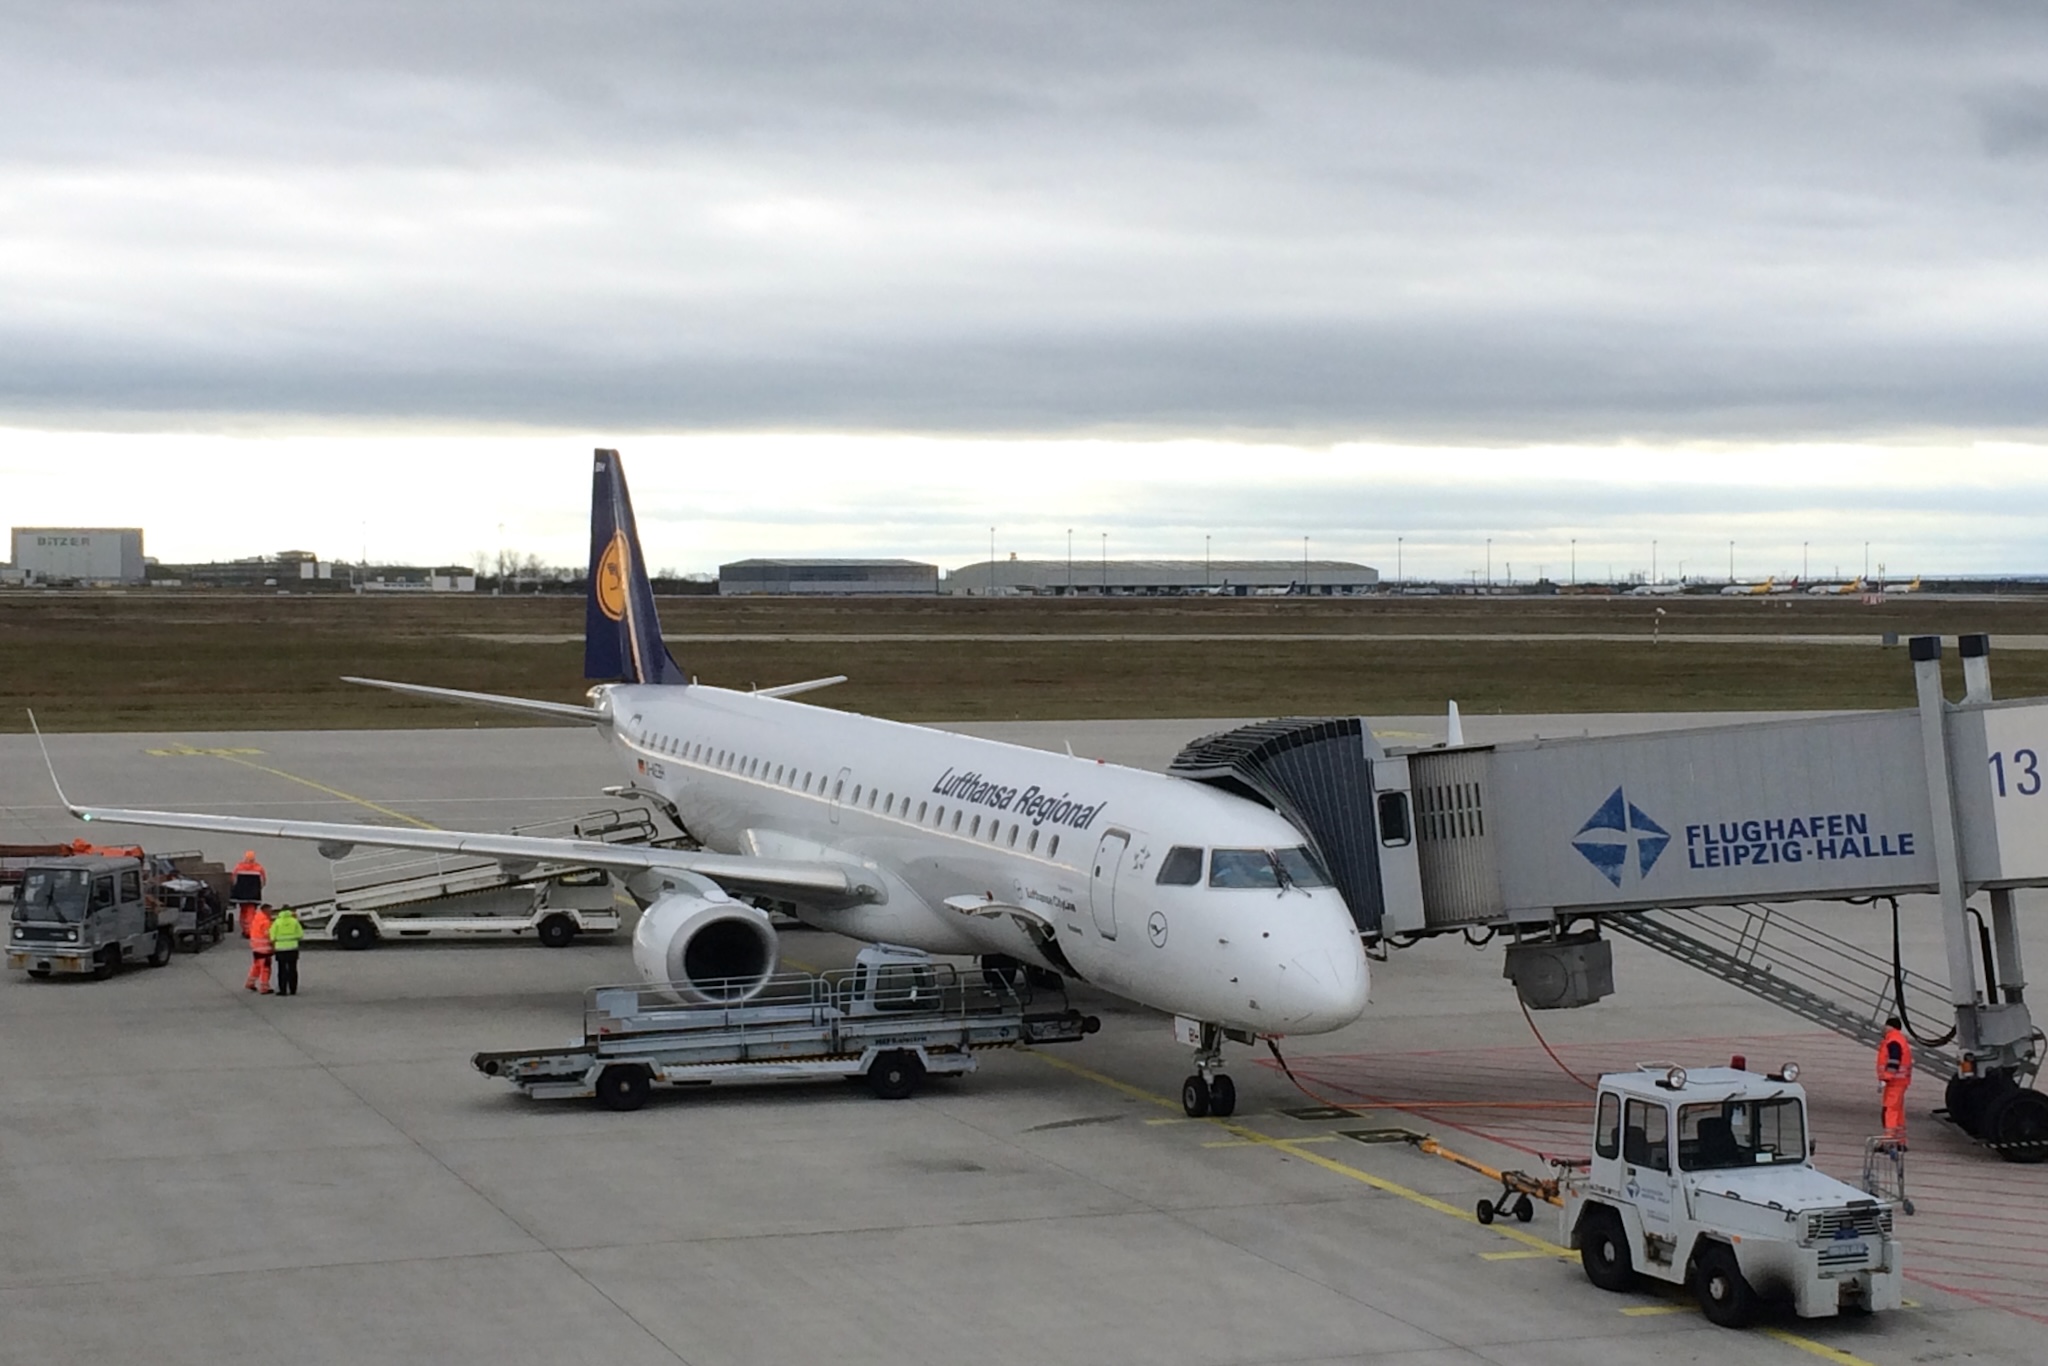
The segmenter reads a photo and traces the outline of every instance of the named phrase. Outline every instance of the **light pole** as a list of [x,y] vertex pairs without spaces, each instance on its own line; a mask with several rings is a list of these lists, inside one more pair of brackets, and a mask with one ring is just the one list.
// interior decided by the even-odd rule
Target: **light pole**
[[1487,537],[1486,542],[1486,580],[1486,584],[1490,589],[1491,583],[1491,553],[1492,537]]
[[1570,584],[1576,587],[1576,537],[1571,539]]
[[1106,555],[1107,533],[1103,532],[1101,536],[1101,582],[1102,591],[1105,596],[1107,591],[1107,564]]
[[1734,555],[1735,549],[1735,542],[1730,539],[1729,546],[1729,558],[1728,581],[1731,585],[1735,582]]
[[1810,542],[1802,542],[1802,579],[1810,578]]
[[990,530],[989,592],[989,596],[993,597],[995,592],[996,560],[995,538],[996,528],[991,525]]
[[1073,532],[1070,527],[1066,532],[1067,540],[1067,592],[1070,597],[1074,591],[1073,568]]
[[1310,589],[1309,578],[1309,547],[1310,537],[1305,535],[1303,539],[1303,574],[1302,587],[1304,595],[1308,594]]
[[1657,575],[1657,556],[1658,542],[1653,539],[1652,546],[1652,560],[1651,581],[1654,585],[1658,580]]
[[1397,537],[1397,583],[1405,583],[1405,578],[1403,566],[1403,559],[1404,537]]
[[1862,576],[1867,585],[1870,573],[1869,550],[1869,542],[1865,540],[1863,548],[1863,571]]
[[1211,536],[1205,533],[1205,554],[1204,558],[1205,568],[1205,588],[1210,586],[1211,577],[1210,572],[1210,550]]

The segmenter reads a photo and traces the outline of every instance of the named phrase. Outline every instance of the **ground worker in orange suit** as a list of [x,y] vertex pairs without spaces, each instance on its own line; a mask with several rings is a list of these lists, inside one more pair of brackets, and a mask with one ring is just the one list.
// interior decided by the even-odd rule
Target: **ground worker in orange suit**
[[232,871],[230,900],[236,903],[238,910],[239,932],[246,939],[250,934],[249,924],[252,913],[262,901],[267,879],[265,870],[257,859],[254,851],[250,849]]
[[1913,1059],[1911,1043],[1897,1015],[1886,1019],[1887,1029],[1877,1051],[1876,1072],[1882,1086],[1882,1112],[1884,1128],[1888,1137],[1903,1141],[1906,1135],[1905,1098],[1912,1077]]
[[245,983],[246,989],[264,994],[274,994],[271,982],[273,947],[271,936],[271,918],[268,905],[259,905],[250,909],[247,923],[252,952],[252,965]]

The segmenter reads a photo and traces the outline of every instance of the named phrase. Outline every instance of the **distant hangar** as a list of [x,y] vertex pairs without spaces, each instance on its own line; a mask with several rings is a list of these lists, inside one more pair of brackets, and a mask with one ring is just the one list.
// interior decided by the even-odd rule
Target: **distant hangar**
[[11,572],[32,582],[68,584],[139,584],[145,581],[146,567],[143,550],[143,531],[139,528],[90,528],[18,527],[12,528]]
[[1036,560],[1012,558],[964,565],[948,574],[944,591],[961,595],[1230,596],[1304,595],[1344,596],[1373,592],[1380,582],[1377,569],[1356,563],[1330,560]]
[[719,566],[719,595],[828,595],[851,596],[888,595],[936,595],[939,591],[937,566],[901,559],[802,559],[752,558]]

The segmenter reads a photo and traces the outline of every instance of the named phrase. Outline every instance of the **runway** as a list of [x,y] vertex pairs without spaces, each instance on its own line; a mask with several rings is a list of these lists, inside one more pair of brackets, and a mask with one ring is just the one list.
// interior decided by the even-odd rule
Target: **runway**
[[[1427,1128],[1481,1159],[1518,1166],[1573,1139],[1569,1111],[1474,1113],[1460,1102],[1582,1097],[1538,1048],[1490,951],[1450,939],[1403,951],[1375,969],[1374,1005],[1355,1027],[1286,1045],[1313,1088],[1360,1106],[1354,1119],[1302,1118],[1309,1100],[1243,1048],[1232,1051],[1242,1108],[1234,1121],[1186,1121],[1173,1097],[1187,1062],[1160,1016],[1084,990],[1075,1002],[1105,1019],[1102,1034],[1069,1048],[988,1055],[979,1074],[892,1105],[842,1085],[668,1092],[634,1115],[524,1100],[468,1067],[470,1052],[575,1037],[584,987],[631,976],[624,945],[419,945],[308,953],[299,999],[244,994],[236,944],[101,983],[0,981],[0,1364],[432,1361],[436,1363],[1065,1363],[1635,1366],[1643,1360],[1781,1363],[2034,1362],[2047,1311],[2036,1266],[2048,1171],[1990,1162],[1925,1115],[1938,1098],[1924,1078],[1913,1094],[1915,1157],[1930,1177],[1906,1236],[1911,1308],[1893,1315],[1724,1332],[1669,1296],[1594,1291],[1544,1222],[1479,1227],[1468,1213],[1484,1182],[1403,1146],[1359,1143],[1345,1129]],[[82,801],[496,828],[589,810],[618,775],[585,729],[67,735],[49,741],[70,796]],[[1854,1177],[1848,1141],[1877,1108],[1866,1057],[1624,941],[1616,945],[1617,996],[1536,1021],[1566,1063],[1586,1069],[1650,1057],[1803,1059],[1823,1126],[1822,1166]],[[1154,767],[1217,721],[992,723],[958,729]],[[0,736],[0,842],[69,837],[32,738]],[[1595,733],[1740,719],[1708,717],[1466,717],[1468,739]],[[264,846],[280,899],[320,893],[327,867],[310,849]],[[849,942],[803,931],[785,938],[788,959],[820,968],[849,960]],[[1399,744],[1441,738],[1442,717],[1389,717],[1375,726]],[[1940,963],[1931,918],[1909,907],[1909,961]],[[1826,907],[1827,929],[1876,939],[1867,911]],[[2023,894],[2029,952],[2048,963],[2039,904]]]

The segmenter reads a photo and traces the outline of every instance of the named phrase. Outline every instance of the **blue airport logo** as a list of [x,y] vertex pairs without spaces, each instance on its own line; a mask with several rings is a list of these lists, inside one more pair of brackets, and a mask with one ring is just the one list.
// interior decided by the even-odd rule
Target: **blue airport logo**
[[1647,876],[1672,840],[1668,832],[1627,798],[1619,786],[1575,834],[1572,846],[1614,886],[1621,887],[1631,852],[1635,853],[1638,876]]

